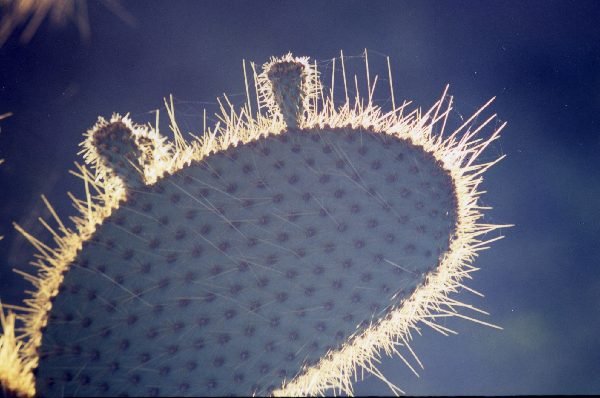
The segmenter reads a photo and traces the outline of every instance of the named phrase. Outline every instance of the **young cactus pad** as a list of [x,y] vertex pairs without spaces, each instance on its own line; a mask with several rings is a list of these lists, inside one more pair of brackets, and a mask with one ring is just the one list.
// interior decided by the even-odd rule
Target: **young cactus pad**
[[[220,125],[187,143],[176,126],[173,107],[168,107],[176,142],[170,143],[153,128],[133,124],[128,117],[114,116],[108,121],[101,119],[88,133],[82,149],[89,168],[79,167],[88,194],[84,200],[73,199],[82,216],[76,218],[77,232],[66,228],[57,216],[59,231],[53,231],[58,246],[52,249],[18,227],[40,252],[38,276],[27,276],[37,288],[26,307],[2,317],[4,335],[0,337],[0,381],[7,390],[26,396],[209,395],[315,395],[333,391],[352,394],[352,380],[365,369],[386,381],[375,365],[381,353],[398,354],[411,368],[420,362],[407,344],[420,322],[446,334],[449,330],[435,323],[436,315],[470,317],[455,310],[463,305],[449,296],[474,269],[470,262],[485,245],[478,237],[500,226],[480,223],[479,190],[482,173],[498,160],[481,164],[474,162],[487,145],[498,136],[499,129],[485,139],[474,137],[493,117],[471,132],[468,126],[477,114],[447,138],[433,128],[445,124],[451,106],[443,97],[426,115],[416,111],[407,116],[397,107],[386,113],[372,103],[371,81],[367,103],[361,99],[335,106],[332,92],[326,98],[315,65],[289,54],[266,63],[261,74],[254,76],[258,112],[253,113],[251,98],[242,110],[223,109]],[[402,356],[400,345],[415,358],[410,362]],[[20,321],[24,326],[20,335],[13,326]]]

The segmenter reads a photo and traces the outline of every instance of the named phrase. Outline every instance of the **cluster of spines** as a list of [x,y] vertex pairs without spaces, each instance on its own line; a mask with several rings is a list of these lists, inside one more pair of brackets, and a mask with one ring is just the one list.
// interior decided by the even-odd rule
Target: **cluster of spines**
[[[360,370],[370,372],[385,381],[395,391],[400,391],[387,380],[374,365],[381,353],[399,355],[409,367],[413,368],[397,349],[404,345],[420,364],[408,344],[420,322],[444,334],[453,332],[435,322],[435,317],[452,315],[484,323],[457,312],[456,307],[474,309],[447,296],[465,286],[460,282],[476,269],[470,265],[477,253],[493,240],[481,241],[479,237],[504,226],[480,223],[483,208],[478,204],[479,186],[483,172],[500,160],[477,164],[476,159],[488,145],[496,139],[504,124],[483,140],[474,136],[494,119],[494,114],[473,131],[468,130],[473,121],[490,103],[485,105],[448,137],[441,137],[451,108],[451,101],[446,101],[446,94],[424,115],[418,110],[404,116],[404,106],[385,112],[371,101],[376,81],[371,83],[367,68],[368,98],[366,104],[357,96],[353,104],[349,99],[344,71],[345,102],[339,107],[334,103],[333,92],[325,96],[316,69],[306,58],[294,58],[289,54],[281,59],[273,59],[265,65],[261,74],[257,75],[253,64],[257,109],[253,114],[248,82],[246,86],[248,101],[243,109],[236,112],[228,100],[229,110],[221,104],[220,124],[190,144],[184,140],[175,121],[172,104],[167,108],[175,135],[175,145],[168,144],[156,129],[132,125],[128,118],[114,115],[110,123],[122,122],[138,141],[147,148],[137,161],[145,183],[153,183],[166,173],[173,172],[212,153],[271,134],[280,134],[288,123],[310,129],[343,127],[362,128],[408,140],[432,154],[448,172],[454,181],[458,205],[458,220],[457,233],[439,267],[414,294],[386,318],[377,322],[338,351],[331,352],[301,375],[276,391],[275,395],[305,395],[320,394],[330,389],[345,393],[352,393],[352,380]],[[80,165],[76,174],[85,181],[86,199],[72,199],[81,216],[74,218],[77,232],[66,228],[46,201],[59,226],[59,232],[53,231],[57,248],[51,248],[16,226],[40,253],[35,263],[40,270],[37,276],[25,275],[37,289],[26,302],[27,307],[5,306],[18,311],[17,318],[26,325],[20,333],[14,334],[15,315],[2,318],[4,335],[0,337],[0,354],[12,355],[21,375],[18,381],[8,384],[7,380],[14,376],[0,366],[0,379],[4,385],[25,395],[33,395],[34,385],[32,371],[37,365],[42,329],[46,323],[52,297],[57,294],[62,278],[84,241],[88,240],[96,228],[124,199],[126,189],[121,178],[115,176],[93,144],[93,134],[108,124],[101,118],[84,143],[84,160],[93,167],[93,172]],[[299,95],[303,96],[295,112],[280,112],[276,89],[269,78],[269,72],[278,61],[290,65],[297,61],[297,70],[301,71]],[[434,135],[433,127],[441,125],[442,132]]]

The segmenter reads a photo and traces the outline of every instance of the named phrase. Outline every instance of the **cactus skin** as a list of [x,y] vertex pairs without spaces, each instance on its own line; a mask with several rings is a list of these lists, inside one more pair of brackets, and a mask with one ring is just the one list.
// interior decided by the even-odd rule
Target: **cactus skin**
[[67,274],[55,299],[41,347],[41,359],[37,374],[37,391],[44,396],[64,395],[232,395],[269,394],[306,366],[313,365],[330,350],[338,350],[346,338],[364,330],[372,320],[383,317],[413,292],[447,249],[456,223],[456,204],[450,176],[422,149],[403,141],[365,130],[291,130],[277,137],[267,137],[211,156],[145,188],[135,189],[83,247]]
[[[53,251],[18,227],[40,252],[40,277],[28,277],[38,288],[29,304],[33,310],[19,316],[26,326],[24,335],[13,336],[14,315],[2,319],[5,335],[0,337],[0,351],[11,357],[11,368],[0,365],[0,383],[21,395],[66,395],[308,395],[332,390],[352,394],[351,380],[361,368],[385,380],[373,363],[380,353],[396,353],[399,345],[408,346],[410,331],[419,321],[441,332],[448,330],[432,321],[432,313],[470,317],[454,312],[459,303],[447,296],[462,286],[460,280],[474,270],[469,264],[486,243],[476,238],[501,226],[477,223],[482,216],[477,201],[481,174],[498,161],[476,164],[475,159],[498,135],[499,129],[485,140],[473,138],[492,118],[457,139],[461,128],[443,140],[432,134],[432,126],[447,116],[440,100],[428,114],[404,117],[400,108],[384,114],[374,104],[334,107],[332,97],[319,104],[318,73],[305,59],[288,56],[268,62],[256,79],[259,107],[269,111],[252,117],[250,101],[239,115],[224,114],[225,126],[190,144],[183,141],[174,119],[173,108],[168,109],[176,138],[171,145],[155,130],[132,124],[128,118],[116,115],[109,121],[102,119],[88,132],[83,157],[95,170],[79,167],[88,192],[86,200],[74,200],[81,213],[77,233],[67,230],[55,215],[63,236],[57,238],[58,248]],[[7,375],[17,367],[23,376],[13,384]],[[89,185],[99,194],[89,194]]]

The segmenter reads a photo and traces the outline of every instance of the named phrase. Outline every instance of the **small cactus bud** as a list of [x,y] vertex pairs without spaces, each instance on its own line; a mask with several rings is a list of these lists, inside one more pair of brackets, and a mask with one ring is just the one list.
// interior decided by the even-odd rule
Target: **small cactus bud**
[[272,85],[273,97],[279,109],[288,128],[294,129],[299,127],[304,110],[303,102],[306,94],[303,87],[306,79],[306,65],[300,61],[294,60],[285,60],[271,64],[266,73]]
[[143,176],[143,172],[140,166],[139,161],[142,153],[131,128],[121,120],[104,123],[100,123],[97,127],[91,134],[92,143],[96,150],[101,162],[116,175],[121,178],[127,187],[138,187],[144,185]]

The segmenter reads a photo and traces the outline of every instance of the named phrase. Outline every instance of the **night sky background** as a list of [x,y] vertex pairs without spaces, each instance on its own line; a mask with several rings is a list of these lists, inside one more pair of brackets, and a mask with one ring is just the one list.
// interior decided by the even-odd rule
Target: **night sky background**
[[[397,103],[407,99],[426,109],[437,100],[448,82],[456,105],[450,121],[455,127],[490,98],[496,96],[491,112],[499,114],[496,125],[508,121],[501,140],[493,144],[484,157],[488,161],[506,153],[507,157],[485,175],[483,204],[494,208],[486,213],[485,222],[517,225],[500,232],[507,236],[480,255],[475,264],[481,268],[468,285],[486,295],[484,299],[462,291],[460,298],[491,313],[481,319],[504,327],[502,331],[455,319],[443,323],[460,334],[447,338],[425,328],[412,345],[426,367],[417,379],[398,358],[385,359],[381,367],[385,375],[410,395],[600,393],[600,172],[600,1],[455,1],[451,2],[409,1],[220,1],[216,2],[139,0],[122,2],[135,21],[126,22],[95,0],[88,3],[91,38],[83,40],[74,22],[58,28],[46,20],[29,44],[20,43],[16,33],[0,50],[0,114],[11,111],[14,115],[0,122],[0,195],[0,277],[0,296],[4,303],[19,304],[30,285],[10,269],[31,271],[32,248],[12,227],[13,220],[49,242],[36,217],[48,217],[39,195],[45,194],[65,219],[75,213],[65,192],[82,193],[82,183],[68,173],[76,160],[82,135],[101,116],[129,112],[136,122],[154,121],[154,110],[163,108],[163,98],[173,94],[178,118],[184,131],[202,131],[202,108],[216,112],[216,97],[226,92],[236,104],[244,104],[243,58],[261,65],[271,56],[291,52],[318,60],[328,84],[332,58],[344,51],[349,67],[364,74],[363,51],[367,47],[373,75],[380,72],[380,86],[387,86],[386,55],[391,59]],[[356,385],[356,394],[390,394],[388,388],[373,376]],[[389,108],[389,92],[382,89],[376,99]],[[162,112],[163,129],[166,133],[166,112]]]

